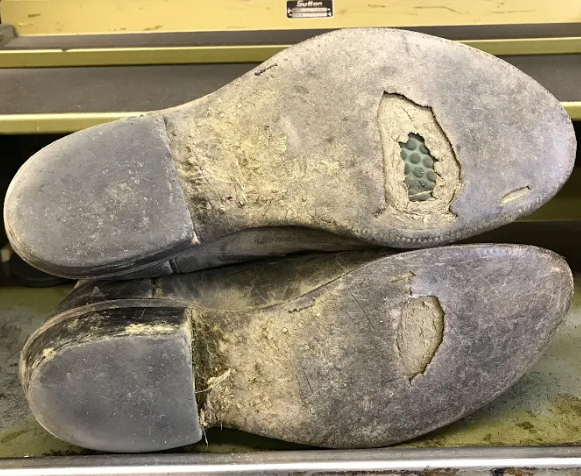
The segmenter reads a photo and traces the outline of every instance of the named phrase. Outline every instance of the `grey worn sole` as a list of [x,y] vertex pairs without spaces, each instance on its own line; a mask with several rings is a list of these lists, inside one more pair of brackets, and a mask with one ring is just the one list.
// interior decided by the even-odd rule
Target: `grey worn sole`
[[[537,209],[557,192],[572,171],[576,147],[574,132],[565,110],[551,94],[527,75],[497,58],[458,43],[409,31],[364,28],[335,31],[290,47],[214,93],[179,107],[95,127],[68,136],[41,150],[24,165],[13,180],[5,201],[5,222],[12,246],[28,262],[50,273],[75,278],[116,276],[166,261],[195,246],[208,245],[226,236],[234,240],[239,232],[285,226],[313,230],[333,236],[337,246],[345,241],[399,248],[427,247],[452,242],[512,221]],[[273,254],[264,245],[262,255]],[[304,249],[299,240],[294,250]]]
[[554,253],[534,247],[511,245],[466,245],[427,249],[392,255],[377,250],[314,255],[225,267],[156,279],[81,283],[47,322],[31,336],[22,351],[20,373],[25,393],[35,417],[49,432],[71,443],[98,450],[124,452],[156,451],[200,441],[205,427],[226,426],[284,440],[325,447],[352,448],[385,446],[418,436],[456,420],[481,407],[508,388],[535,362],[565,317],[572,299],[572,276],[564,260]]

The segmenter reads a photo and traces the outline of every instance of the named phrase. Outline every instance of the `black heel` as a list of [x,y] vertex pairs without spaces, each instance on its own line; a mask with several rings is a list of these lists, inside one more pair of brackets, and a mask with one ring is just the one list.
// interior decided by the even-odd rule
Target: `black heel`
[[150,300],[122,300],[81,307],[65,313],[45,323],[30,339],[22,352],[20,370],[22,383],[32,411],[42,426],[50,432],[75,444],[116,452],[142,452],[170,448],[195,443],[201,439],[202,433],[198,420],[193,377],[191,350],[191,326],[188,312],[185,308],[172,306],[170,302]]

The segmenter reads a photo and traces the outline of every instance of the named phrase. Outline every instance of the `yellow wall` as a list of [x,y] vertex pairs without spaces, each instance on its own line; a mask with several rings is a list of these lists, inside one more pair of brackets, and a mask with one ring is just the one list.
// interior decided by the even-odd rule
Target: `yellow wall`
[[528,23],[562,23],[581,22],[581,0],[334,0],[334,18],[310,19],[287,19],[285,0],[3,0],[0,5],[3,21],[14,25],[19,35],[30,35],[144,32],[238,30],[291,29],[330,28],[360,26],[408,26]]

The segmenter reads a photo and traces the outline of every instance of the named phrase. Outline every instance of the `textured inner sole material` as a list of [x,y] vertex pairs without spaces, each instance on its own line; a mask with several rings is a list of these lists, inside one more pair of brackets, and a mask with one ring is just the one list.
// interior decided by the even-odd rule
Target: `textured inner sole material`
[[434,159],[426,146],[423,138],[419,134],[410,133],[407,143],[400,142],[401,152],[401,156],[404,163],[405,183],[407,187],[410,201],[423,201],[432,197],[432,192],[436,185],[436,173],[434,169]]

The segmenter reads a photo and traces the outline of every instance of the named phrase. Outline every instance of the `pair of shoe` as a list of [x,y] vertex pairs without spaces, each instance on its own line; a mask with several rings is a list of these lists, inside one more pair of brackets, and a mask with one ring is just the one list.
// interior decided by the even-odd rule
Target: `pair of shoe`
[[[49,432],[74,444],[105,451],[153,451],[200,441],[205,428],[222,425],[272,437],[316,446],[352,448],[384,446],[412,438],[454,421],[482,406],[513,384],[542,352],[569,309],[572,295],[572,274],[562,258],[544,249],[517,245],[440,246],[510,222],[537,209],[558,191],[572,171],[576,147],[571,121],[557,100],[531,78],[499,59],[460,44],[412,32],[384,29],[348,29],[328,33],[289,48],[220,90],[184,106],[91,128],[65,137],[35,154],[16,174],[5,201],[5,222],[12,247],[30,264],[59,276],[110,281],[83,281],[26,343],[21,357],[21,380],[33,414]],[[284,258],[272,257],[297,251],[310,252]],[[401,253],[393,248],[425,248]]]

